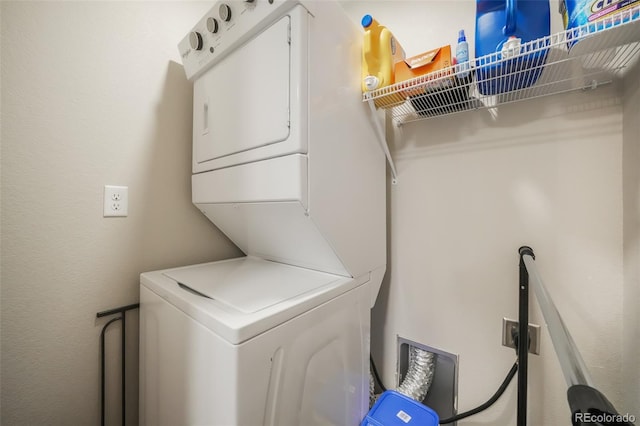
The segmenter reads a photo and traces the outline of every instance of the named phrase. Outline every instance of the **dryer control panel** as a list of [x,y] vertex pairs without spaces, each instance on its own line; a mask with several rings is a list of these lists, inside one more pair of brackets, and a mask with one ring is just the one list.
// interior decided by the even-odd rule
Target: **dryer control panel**
[[216,3],[182,40],[178,46],[187,77],[190,81],[195,79],[210,67],[225,56],[239,45],[245,42],[270,24],[274,17],[301,3],[295,0],[224,0]]

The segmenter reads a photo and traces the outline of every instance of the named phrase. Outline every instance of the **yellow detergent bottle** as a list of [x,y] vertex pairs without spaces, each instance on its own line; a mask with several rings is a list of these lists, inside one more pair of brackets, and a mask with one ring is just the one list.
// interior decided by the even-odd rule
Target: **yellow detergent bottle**
[[[365,31],[363,40],[362,63],[362,88],[363,92],[368,92],[394,84],[394,67],[396,62],[405,60],[405,52],[401,46],[397,41],[389,29],[381,25],[370,15],[365,15],[362,19],[361,23]],[[390,107],[404,102],[405,100],[401,95],[395,94],[374,99],[376,107]]]

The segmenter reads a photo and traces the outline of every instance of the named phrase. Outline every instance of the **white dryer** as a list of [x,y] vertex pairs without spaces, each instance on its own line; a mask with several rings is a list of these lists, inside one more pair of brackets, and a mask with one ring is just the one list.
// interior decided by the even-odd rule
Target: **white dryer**
[[179,44],[187,77],[194,82],[192,202],[246,253],[246,257],[141,274],[140,369],[140,423],[148,425],[274,425],[358,425],[368,410],[368,368],[370,313],[385,271],[385,159],[376,142],[367,108],[360,101],[361,31],[333,1],[252,0],[218,2]]

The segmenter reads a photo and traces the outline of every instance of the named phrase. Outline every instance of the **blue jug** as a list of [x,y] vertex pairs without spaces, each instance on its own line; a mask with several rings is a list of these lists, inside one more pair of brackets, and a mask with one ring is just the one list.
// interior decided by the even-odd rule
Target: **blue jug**
[[475,39],[476,75],[480,94],[493,95],[523,89],[535,83],[542,71],[548,51],[548,39],[531,44],[527,43],[550,35],[550,9],[549,0],[476,0],[476,34]]

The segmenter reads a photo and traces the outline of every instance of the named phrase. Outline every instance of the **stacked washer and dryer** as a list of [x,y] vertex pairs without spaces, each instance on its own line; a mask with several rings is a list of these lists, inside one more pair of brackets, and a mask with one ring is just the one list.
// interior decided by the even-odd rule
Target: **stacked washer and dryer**
[[361,31],[334,1],[250,0],[215,4],[178,46],[187,76],[194,84],[192,197],[195,205],[247,255],[240,258],[141,274],[140,367],[140,423],[148,425],[236,425],[240,426],[357,425],[368,412],[370,315],[386,268],[385,213],[385,162],[360,93]]

